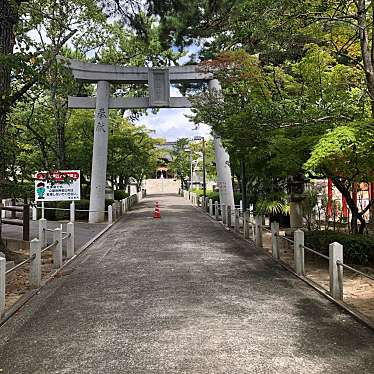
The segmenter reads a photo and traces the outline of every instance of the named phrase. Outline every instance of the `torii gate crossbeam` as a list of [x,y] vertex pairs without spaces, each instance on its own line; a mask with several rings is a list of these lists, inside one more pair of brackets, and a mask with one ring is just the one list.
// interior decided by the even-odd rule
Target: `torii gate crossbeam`
[[[184,82],[195,82],[207,81],[211,90],[221,91],[218,81],[214,79],[212,73],[199,71],[198,66],[177,66],[165,68],[127,67],[115,65],[94,64],[81,62],[76,60],[67,60],[74,76],[78,80],[97,84],[97,97],[69,97],[69,109],[95,109],[95,123],[92,166],[89,223],[96,223],[104,220],[106,177],[108,145],[108,129],[109,109],[168,108],[190,108],[191,104],[187,97],[170,97],[170,84]],[[223,147],[219,137],[214,136],[215,152],[220,202],[234,207],[234,203],[229,156]],[[131,98],[110,97],[110,83],[148,84],[149,97]]]

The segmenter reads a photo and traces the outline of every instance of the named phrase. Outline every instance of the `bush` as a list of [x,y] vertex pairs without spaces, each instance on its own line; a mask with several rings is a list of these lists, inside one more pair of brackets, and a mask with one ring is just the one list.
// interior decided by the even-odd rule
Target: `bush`
[[114,199],[117,200],[121,200],[126,198],[130,196],[129,195],[125,190],[115,190],[114,193]]
[[337,242],[343,245],[344,261],[348,263],[365,265],[368,264],[374,264],[374,237],[365,235],[355,235],[330,231],[309,231],[305,233],[305,245],[328,255],[329,243]]
[[[220,202],[219,196],[219,192],[212,191],[208,191],[207,190],[206,195],[208,198],[213,200],[213,204],[216,201]],[[241,193],[234,193],[234,199],[235,205],[239,205],[242,197]],[[193,192],[197,194],[199,198],[200,197],[203,196],[203,189],[193,189]]]

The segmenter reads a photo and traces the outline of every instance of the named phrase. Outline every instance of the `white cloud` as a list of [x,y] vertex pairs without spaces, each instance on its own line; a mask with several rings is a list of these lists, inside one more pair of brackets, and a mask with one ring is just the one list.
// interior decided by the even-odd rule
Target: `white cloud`
[[[196,125],[187,118],[186,115],[191,115],[190,109],[171,109],[160,109],[157,114],[153,114],[151,110],[147,111],[147,115],[139,119],[137,123],[144,125],[148,128],[155,131],[154,137],[166,138],[169,141],[174,141],[180,138],[191,138],[195,136],[203,136],[207,138],[211,138],[210,134],[211,130],[209,126],[202,124],[201,123],[195,131]],[[171,97],[181,97],[182,95],[177,88],[172,86],[171,89]]]
[[184,116],[192,113],[189,109],[160,109],[158,113],[154,114],[150,111],[148,111],[148,115],[139,119],[138,123],[146,126],[146,127],[155,131],[154,137],[164,138],[169,141],[173,141],[183,137],[191,138],[195,136],[205,136],[206,138],[210,137],[211,130],[209,126],[202,124],[194,131],[195,124],[189,121],[189,119]]

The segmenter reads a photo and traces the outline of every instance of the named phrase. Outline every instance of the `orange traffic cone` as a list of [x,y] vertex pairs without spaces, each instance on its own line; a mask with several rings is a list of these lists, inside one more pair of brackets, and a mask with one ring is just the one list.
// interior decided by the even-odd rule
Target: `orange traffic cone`
[[157,201],[153,217],[155,219],[159,219],[161,218],[160,209],[158,205],[158,203]]

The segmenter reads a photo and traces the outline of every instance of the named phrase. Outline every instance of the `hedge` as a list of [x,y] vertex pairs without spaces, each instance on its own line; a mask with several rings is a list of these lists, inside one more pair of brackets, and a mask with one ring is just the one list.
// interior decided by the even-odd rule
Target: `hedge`
[[372,236],[355,234],[357,235],[331,231],[327,230],[328,231],[309,231],[305,232],[305,245],[328,255],[329,243],[337,242],[343,245],[344,259],[345,263],[359,264],[363,265],[370,264],[374,264],[374,237]]
[[[207,190],[206,195],[208,198],[213,200],[213,204],[216,201],[220,202],[219,197],[219,192],[212,191],[208,191]],[[236,205],[239,205],[242,198],[242,197],[241,193],[234,193],[234,200]],[[199,197],[203,196],[203,189],[194,189],[192,192],[196,193]]]
[[114,193],[114,199],[117,200],[121,200],[126,198],[130,196],[129,195],[126,191],[127,190],[115,190]]

